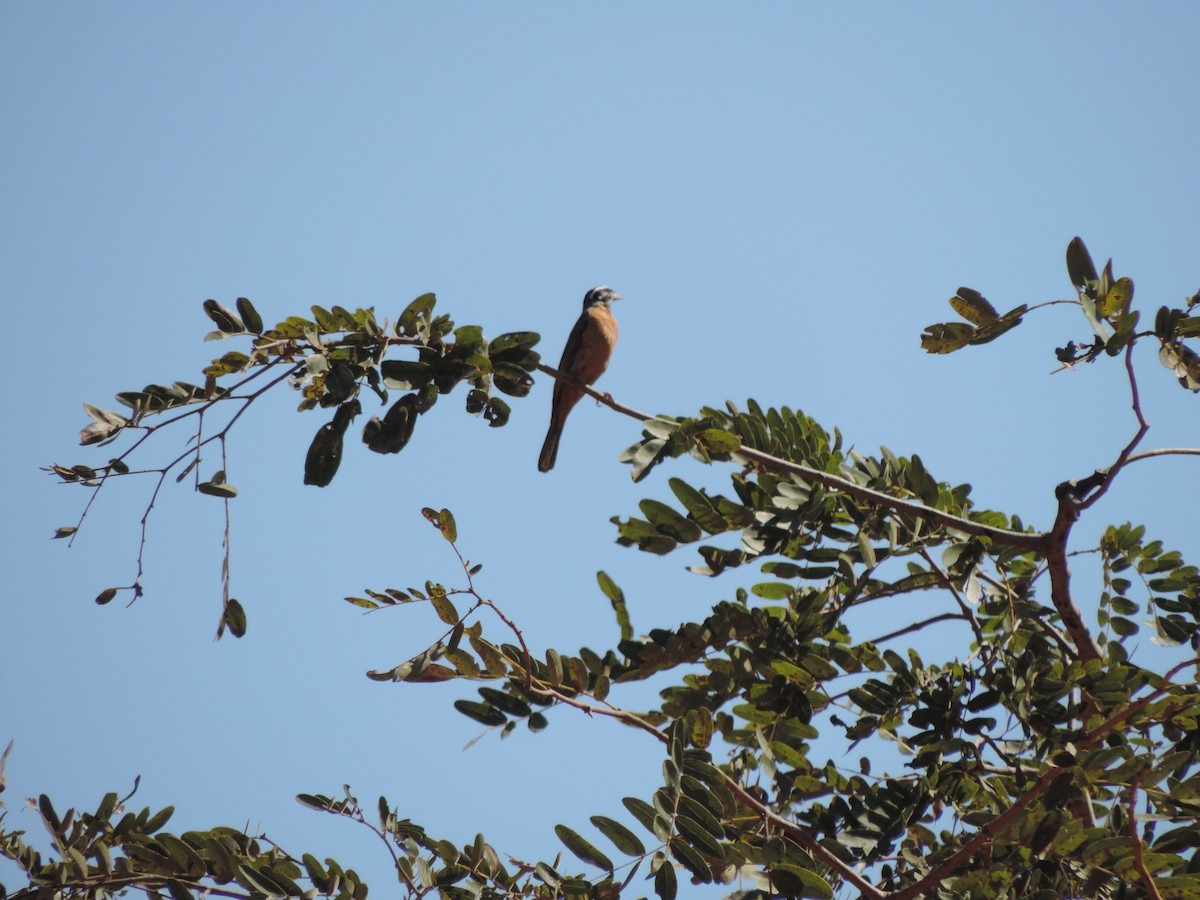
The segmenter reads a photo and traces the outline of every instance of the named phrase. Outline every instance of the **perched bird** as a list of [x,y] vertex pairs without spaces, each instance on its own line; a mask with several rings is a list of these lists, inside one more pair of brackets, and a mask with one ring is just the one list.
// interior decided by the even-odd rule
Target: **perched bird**
[[[610,308],[613,301],[620,299],[620,295],[607,286],[599,286],[588,291],[583,302],[583,311],[570,334],[558,369],[563,374],[572,377],[582,384],[591,385],[605,371],[617,342],[618,326]],[[579,386],[565,379],[555,379],[550,426],[539,458],[538,471],[546,472],[553,468],[563,427],[569,413],[585,393]]]

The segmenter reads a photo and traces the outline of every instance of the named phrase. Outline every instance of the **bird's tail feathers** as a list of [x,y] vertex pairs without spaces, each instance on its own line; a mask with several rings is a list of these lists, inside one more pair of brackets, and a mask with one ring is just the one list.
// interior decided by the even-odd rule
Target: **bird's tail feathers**
[[540,472],[548,472],[554,467],[558,450],[561,428],[552,426],[547,434],[539,459],[538,468]]

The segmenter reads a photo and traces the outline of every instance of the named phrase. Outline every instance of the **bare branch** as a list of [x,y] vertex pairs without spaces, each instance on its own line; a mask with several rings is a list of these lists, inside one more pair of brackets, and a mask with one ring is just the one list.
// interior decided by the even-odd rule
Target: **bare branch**
[[1130,454],[1125,461],[1126,465],[1142,460],[1157,457],[1173,455],[1200,455],[1200,448],[1159,448],[1151,450],[1142,451]]

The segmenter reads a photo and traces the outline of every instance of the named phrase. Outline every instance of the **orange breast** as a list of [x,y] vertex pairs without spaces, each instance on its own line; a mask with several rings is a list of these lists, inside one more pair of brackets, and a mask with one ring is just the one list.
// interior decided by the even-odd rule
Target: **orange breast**
[[593,307],[586,312],[589,318],[588,327],[583,331],[582,342],[574,367],[576,376],[586,384],[591,384],[605,371],[617,341],[618,327],[615,318],[609,309],[602,307]]

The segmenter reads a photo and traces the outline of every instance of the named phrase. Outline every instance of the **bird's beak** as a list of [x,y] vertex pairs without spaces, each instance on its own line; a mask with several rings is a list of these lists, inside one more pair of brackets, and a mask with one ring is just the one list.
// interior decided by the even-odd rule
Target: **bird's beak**
[[615,301],[623,298],[620,294],[613,292],[612,297],[611,299]]

